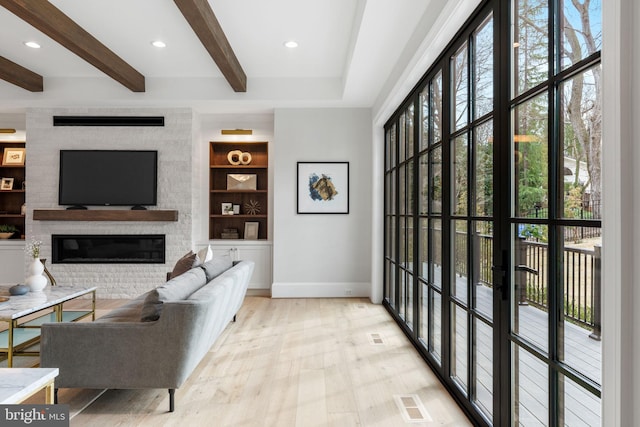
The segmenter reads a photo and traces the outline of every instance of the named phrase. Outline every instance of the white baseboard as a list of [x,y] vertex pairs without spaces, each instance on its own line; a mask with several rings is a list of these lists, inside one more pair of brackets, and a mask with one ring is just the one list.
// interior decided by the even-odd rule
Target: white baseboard
[[370,297],[371,291],[371,283],[351,282],[343,283],[273,283],[271,291],[272,298],[316,298],[355,297]]

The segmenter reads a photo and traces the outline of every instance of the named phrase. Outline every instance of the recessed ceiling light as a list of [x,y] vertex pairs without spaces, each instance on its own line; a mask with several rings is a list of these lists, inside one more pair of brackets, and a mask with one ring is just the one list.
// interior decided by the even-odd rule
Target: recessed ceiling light
[[298,43],[295,41],[291,40],[284,43],[284,46],[288,48],[294,48],[298,47]]
[[159,40],[156,40],[151,43],[152,45],[159,48],[163,48],[167,46],[166,45],[163,41]]
[[23,43],[25,44],[25,45],[31,48],[37,49],[41,47],[40,44],[37,43],[33,41],[28,41]]

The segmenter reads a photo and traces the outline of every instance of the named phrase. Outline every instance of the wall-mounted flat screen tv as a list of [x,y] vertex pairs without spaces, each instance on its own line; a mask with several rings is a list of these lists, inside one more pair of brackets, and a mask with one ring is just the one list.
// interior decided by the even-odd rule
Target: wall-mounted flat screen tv
[[75,206],[142,206],[157,205],[157,151],[113,150],[60,150],[59,196],[59,204]]

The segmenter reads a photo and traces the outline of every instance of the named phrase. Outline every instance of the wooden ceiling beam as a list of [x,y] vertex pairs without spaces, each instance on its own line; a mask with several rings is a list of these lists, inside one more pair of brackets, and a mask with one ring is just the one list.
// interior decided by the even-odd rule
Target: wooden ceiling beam
[[4,80],[10,83],[32,92],[43,92],[43,77],[40,75],[32,71],[1,56],[0,57],[0,79]]
[[0,5],[48,36],[60,44],[134,92],[145,92],[145,77],[131,66],[52,4],[48,1],[36,0],[0,0]]
[[214,13],[209,4],[208,0],[173,0],[216,64],[235,92],[246,92],[247,86],[247,78],[220,25]]

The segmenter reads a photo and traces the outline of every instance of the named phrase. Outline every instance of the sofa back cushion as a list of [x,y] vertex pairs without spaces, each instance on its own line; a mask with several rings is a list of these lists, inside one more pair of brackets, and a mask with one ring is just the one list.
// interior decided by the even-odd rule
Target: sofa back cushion
[[229,255],[224,256],[216,256],[199,266],[204,272],[206,276],[206,281],[209,282],[233,266],[233,263]]
[[183,300],[187,298],[206,283],[206,276],[204,270],[199,268],[194,268],[172,279],[153,290],[148,293],[146,297],[142,308],[141,317],[141,321],[154,321],[159,319],[162,309],[162,304],[165,302]]

